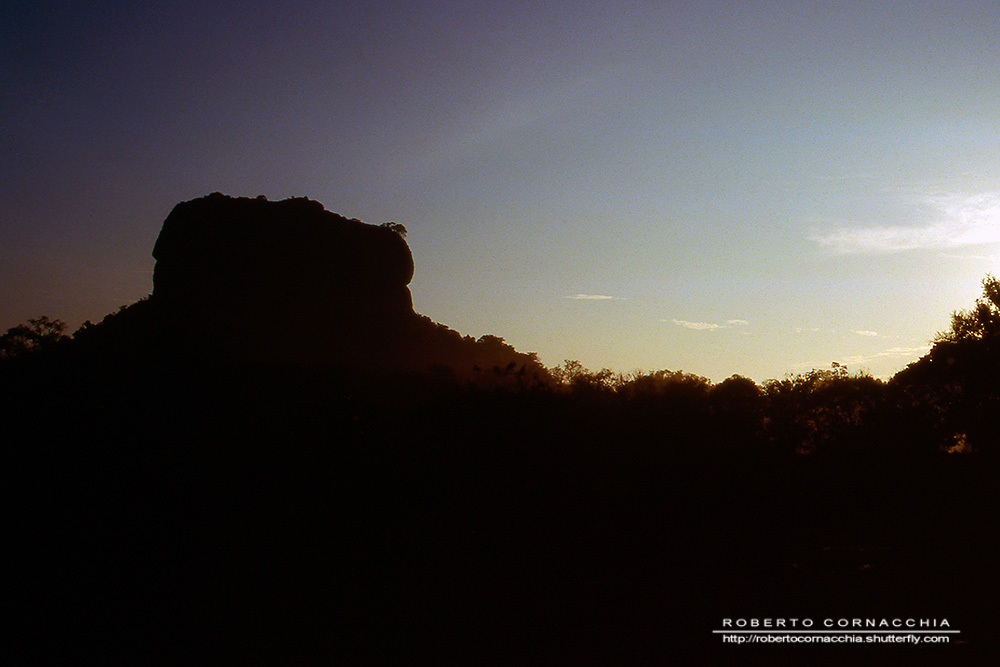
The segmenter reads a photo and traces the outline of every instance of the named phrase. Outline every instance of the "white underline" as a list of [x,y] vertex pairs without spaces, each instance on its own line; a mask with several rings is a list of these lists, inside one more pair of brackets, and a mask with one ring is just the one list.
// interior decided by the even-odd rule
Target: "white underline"
[[850,633],[861,634],[880,633],[903,634],[928,633],[933,634],[956,633],[960,633],[960,630],[921,630],[906,628],[901,628],[893,630],[852,630],[848,629],[838,630],[716,630],[711,632],[718,634],[758,634],[799,633],[834,633],[839,634]]

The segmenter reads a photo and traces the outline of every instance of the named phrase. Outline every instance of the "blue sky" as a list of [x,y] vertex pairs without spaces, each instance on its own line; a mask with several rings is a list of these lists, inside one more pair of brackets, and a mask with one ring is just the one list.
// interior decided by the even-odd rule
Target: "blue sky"
[[149,294],[155,234],[174,203],[216,191],[245,196],[308,196],[351,218],[405,224],[417,267],[411,287],[416,310],[469,335],[494,334],[552,365],[575,358],[592,368],[685,370],[719,380],[737,372],[760,381],[838,362],[885,377],[920,356],[954,309],[972,305],[982,277],[1000,266],[1000,11],[996,2],[577,2],[191,2],[8,2],[0,10],[4,131],[0,140],[0,329],[46,313],[76,326]]

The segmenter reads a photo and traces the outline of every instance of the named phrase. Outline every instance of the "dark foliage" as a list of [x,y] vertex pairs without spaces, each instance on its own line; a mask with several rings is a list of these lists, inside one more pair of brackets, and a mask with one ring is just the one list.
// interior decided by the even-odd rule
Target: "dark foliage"
[[0,361],[8,360],[47,349],[67,339],[63,333],[67,325],[60,320],[50,320],[46,315],[36,319],[29,319],[27,323],[10,328],[0,338]]
[[987,275],[982,281],[983,295],[976,302],[973,308],[967,311],[956,311],[952,314],[950,330],[939,333],[937,338],[939,342],[958,342],[971,340],[976,341],[995,340],[1000,338],[1000,280],[991,275]]
[[715,385],[687,374],[653,373],[602,387],[517,383],[514,368],[482,370],[483,379],[460,384],[449,373],[412,371],[367,378],[327,367],[236,364],[178,353],[159,356],[98,341],[104,324],[85,328],[66,355],[41,354],[3,373],[0,388],[24,526],[19,546],[26,613],[58,634],[74,655],[217,662],[343,660],[379,663],[440,658],[453,662],[615,663],[627,656],[702,664],[720,650],[712,631],[724,616],[750,615],[947,617],[981,647],[992,641],[991,594],[981,584],[997,554],[988,545],[995,479],[983,454],[948,455],[928,439],[886,446],[880,439],[897,428],[891,388],[866,377],[809,375],[762,388],[741,377]]

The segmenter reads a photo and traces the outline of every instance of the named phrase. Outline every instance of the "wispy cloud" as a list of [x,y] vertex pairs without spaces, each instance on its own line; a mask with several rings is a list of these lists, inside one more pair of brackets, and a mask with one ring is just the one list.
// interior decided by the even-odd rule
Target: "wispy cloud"
[[857,355],[845,358],[840,362],[846,365],[856,365],[869,363],[878,360],[902,360],[910,358],[915,359],[927,353],[930,349],[929,345],[914,347],[895,347],[886,349],[870,355]]
[[[685,328],[696,330],[714,330],[722,328],[722,325],[704,322],[695,322],[673,319],[669,320],[669,321],[678,326]],[[661,320],[666,322],[667,320]]]
[[987,255],[970,253],[949,253],[941,252],[939,256],[952,259],[973,260],[979,260],[993,262],[1000,260],[1000,254]]
[[[898,364],[915,360],[927,353],[930,349],[929,344],[916,347],[892,347],[867,355],[855,355],[839,359],[838,363],[853,369],[862,368],[871,364],[883,366],[888,363],[898,368]],[[792,365],[793,369],[800,370],[824,367],[816,362],[802,362]],[[885,378],[895,372],[893,369]]]
[[930,209],[933,213],[931,222],[921,225],[906,226],[896,225],[872,225],[852,227],[845,226],[834,230],[812,234],[811,239],[821,247],[833,253],[894,252],[923,249],[946,249],[1000,242],[1000,192],[989,192],[972,195],[960,194],[918,194],[914,209]]
[[[869,330],[859,330],[855,329],[843,331],[845,330],[824,329],[815,327],[809,328],[795,327],[791,330],[797,334],[814,334],[835,335],[842,336],[846,333],[867,337],[877,337],[886,338],[886,336],[875,331]],[[889,338],[893,338],[890,334]]]
[[613,296],[603,295],[576,294],[565,297],[566,298],[574,300],[613,300],[617,298]]
[[697,322],[674,319],[661,319],[660,322],[668,322],[680,327],[696,330],[701,330],[706,331],[722,329],[733,327],[741,327],[746,326],[750,322],[740,319],[727,320],[725,324],[721,324],[706,322]]

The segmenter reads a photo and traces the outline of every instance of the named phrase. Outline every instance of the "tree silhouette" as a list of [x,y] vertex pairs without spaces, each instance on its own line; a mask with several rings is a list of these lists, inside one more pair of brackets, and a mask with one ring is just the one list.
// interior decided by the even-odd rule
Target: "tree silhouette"
[[953,312],[950,330],[937,334],[930,353],[897,374],[893,380],[905,400],[901,401],[904,410],[912,409],[911,420],[920,426],[920,436],[931,448],[952,453],[978,452],[995,456],[1000,438],[1000,422],[994,418],[1000,408],[1000,387],[997,370],[1000,366],[1000,280],[989,274],[982,280],[983,294],[971,309]]
[[972,309],[952,312],[951,321],[951,328],[946,332],[940,332],[935,339],[939,342],[957,342],[967,340],[977,340],[994,339],[1000,337],[1000,280],[989,274],[982,280],[983,290],[983,296],[978,299]]
[[389,221],[380,225],[380,226],[388,229],[400,235],[401,237],[405,238],[407,233],[405,226],[399,223]]
[[66,323],[58,319],[52,320],[46,316],[35,319],[29,319],[27,324],[18,325],[7,330],[0,338],[0,360],[12,359],[16,357],[46,349],[67,338],[63,333],[66,328]]

